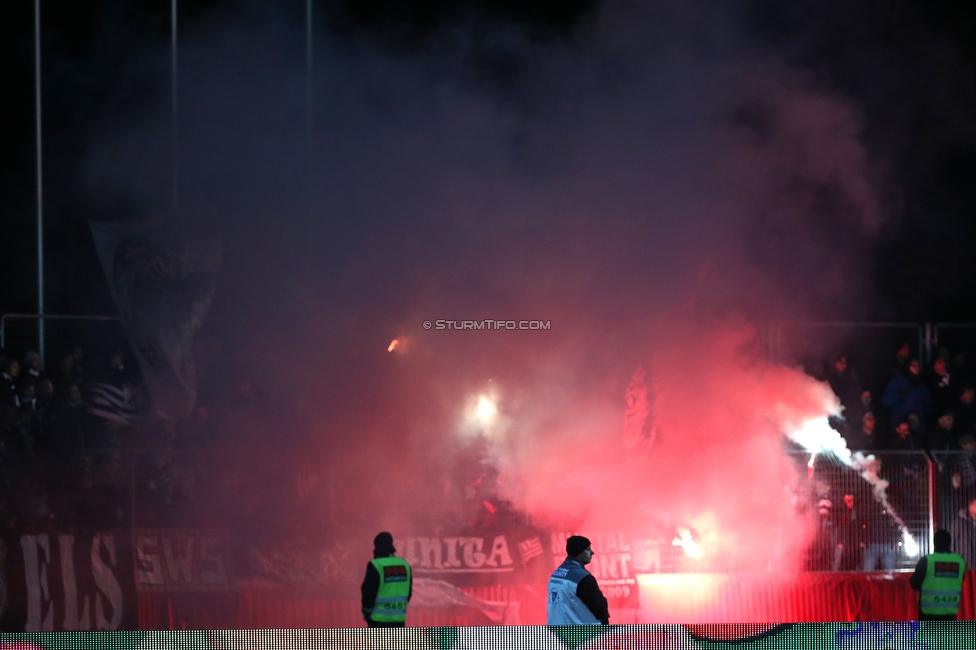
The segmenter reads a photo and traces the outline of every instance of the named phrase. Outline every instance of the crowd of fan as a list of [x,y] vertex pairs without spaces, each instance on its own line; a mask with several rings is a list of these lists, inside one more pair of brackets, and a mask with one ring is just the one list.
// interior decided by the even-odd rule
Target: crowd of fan
[[[261,432],[288,428],[264,407],[254,382],[241,373],[223,377],[224,392],[202,389],[204,396],[190,417],[176,424],[157,419],[145,412],[136,420],[100,400],[93,387],[113,387],[133,397],[141,394],[140,377],[129,361],[126,347],[117,347],[90,360],[82,347],[74,347],[48,369],[37,352],[0,351],[0,527],[21,530],[45,526],[98,528],[165,525],[167,513],[176,515],[169,522],[184,525],[186,511],[179,508],[203,490],[213,502],[218,480],[231,500],[240,500],[241,487],[256,475],[238,460],[222,464],[220,471],[184,450],[220,448],[221,430],[233,436],[233,446],[240,449],[248,431]],[[935,465],[939,482],[941,524],[954,531],[961,545],[970,544],[976,567],[976,410],[973,377],[943,349],[925,368],[904,343],[892,356],[886,377],[875,385],[864,385],[842,354],[807,371],[829,384],[844,406],[842,417],[831,419],[850,449],[870,453],[912,451],[921,453],[879,463],[873,468],[889,485],[889,502],[904,514],[919,500],[926,453]],[[902,533],[868,484],[843,467],[822,465],[810,479],[811,509],[819,519],[821,534],[812,550],[809,569],[891,569]],[[498,505],[475,493],[472,498],[494,515]],[[140,521],[131,520],[137,510]]]
[[[261,422],[259,397],[252,381],[243,378],[212,404],[199,404],[189,419],[175,424],[152,416],[151,409],[139,408],[143,389],[139,374],[129,361],[130,352],[122,345],[90,360],[81,345],[64,354],[53,368],[46,368],[38,352],[19,353],[0,349],[0,528],[21,530],[52,526],[103,529],[130,525],[134,502],[138,504],[140,526],[160,525],[187,515],[184,507],[200,489],[201,476],[216,477],[201,458],[187,450],[217,447],[216,430],[244,431],[241,421]],[[225,479],[233,474],[230,469],[219,476]]]
[[[863,385],[844,355],[837,355],[815,375],[828,383],[843,405],[843,417],[830,419],[833,427],[845,438],[849,449],[886,458],[884,463],[877,459],[873,469],[887,484],[888,504],[881,503],[872,489],[843,467],[819,467],[812,485],[821,529],[809,563],[815,569],[892,569],[899,554],[904,552],[902,531],[889,512],[891,507],[903,514],[911,511],[927,498],[926,470],[931,467],[936,480],[938,500],[935,525],[951,529],[957,542],[954,546],[976,567],[976,405],[974,401],[974,376],[959,356],[955,365],[948,350],[942,349],[927,366],[911,356],[909,344],[903,343],[896,349],[885,377],[876,385]],[[913,455],[889,455],[884,452],[919,452]],[[911,531],[916,535],[927,535],[926,530]]]
[[924,451],[935,452],[976,449],[976,405],[974,401],[974,377],[962,368],[953,369],[948,351],[943,349],[926,368],[917,358],[911,358],[909,344],[900,345],[891,361],[891,368],[883,384],[876,386],[862,385],[854,368],[849,365],[845,355],[837,355],[818,379],[826,380],[843,405],[843,417],[832,420],[833,425],[845,439],[849,449],[867,451]]

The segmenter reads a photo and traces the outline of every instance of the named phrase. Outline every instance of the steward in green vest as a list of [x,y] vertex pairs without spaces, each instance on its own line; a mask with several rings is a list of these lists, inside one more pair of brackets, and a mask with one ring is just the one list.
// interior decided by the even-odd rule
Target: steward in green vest
[[368,627],[404,627],[405,623],[407,604],[412,595],[412,572],[410,566],[404,559],[395,557],[392,534],[382,531],[374,539],[374,559],[367,565],[365,577],[361,587],[363,615]]
[[948,531],[940,529],[934,534],[935,552],[920,559],[910,580],[912,588],[920,592],[919,603],[919,620],[956,620],[961,596],[966,567],[965,560],[958,554],[951,552],[951,536]]

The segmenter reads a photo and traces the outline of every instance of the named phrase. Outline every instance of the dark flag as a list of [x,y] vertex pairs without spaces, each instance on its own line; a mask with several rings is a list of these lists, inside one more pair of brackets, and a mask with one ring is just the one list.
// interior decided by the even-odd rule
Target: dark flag
[[221,261],[222,245],[219,237],[211,234],[201,234],[171,218],[156,218],[151,220],[90,223],[98,254],[157,413],[163,418],[175,420],[188,416],[192,411],[196,398],[196,378],[192,347],[193,340],[209,310]]

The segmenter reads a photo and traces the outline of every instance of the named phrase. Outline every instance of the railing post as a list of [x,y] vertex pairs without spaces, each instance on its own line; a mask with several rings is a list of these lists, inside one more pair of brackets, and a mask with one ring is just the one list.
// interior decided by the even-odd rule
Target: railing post
[[134,534],[136,527],[136,470],[136,454],[130,454],[130,529],[131,535],[134,541]]
[[933,328],[932,323],[926,322],[924,325],[924,362],[926,365],[932,362],[933,358],[933,345],[938,342],[933,340]]
[[930,553],[934,547],[934,536],[936,528],[935,519],[937,515],[938,500],[937,487],[937,476],[938,466],[927,453],[926,458],[928,465],[928,487],[929,525],[929,544],[928,548]]

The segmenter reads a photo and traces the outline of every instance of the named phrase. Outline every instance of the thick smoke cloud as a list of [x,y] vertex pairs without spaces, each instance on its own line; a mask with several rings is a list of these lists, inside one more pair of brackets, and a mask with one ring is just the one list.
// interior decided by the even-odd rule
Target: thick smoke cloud
[[[797,551],[807,531],[794,526],[786,487],[794,478],[783,459],[775,404],[795,404],[811,418],[827,409],[820,386],[795,371],[762,365],[743,319],[844,314],[862,295],[870,242],[885,217],[875,198],[879,172],[860,142],[862,124],[856,105],[780,63],[716,3],[607,3],[567,38],[539,42],[516,27],[469,22],[442,30],[417,51],[392,53],[366,40],[316,32],[310,151],[306,117],[306,81],[301,63],[302,27],[267,10],[197,28],[181,43],[180,170],[183,196],[202,196],[223,215],[227,261],[213,316],[240,351],[238,362],[264,381],[272,401],[293,403],[310,457],[334,470],[343,533],[435,525],[449,514],[451,453],[475,442],[465,431],[465,411],[478,393],[496,394],[502,423],[486,451],[506,473],[502,491],[518,505],[566,524],[642,532],[643,522],[696,521],[733,566],[756,569],[744,550],[775,534],[788,536],[781,548]],[[153,119],[109,119],[95,134],[84,175],[107,213],[124,203],[149,214],[167,210],[169,118],[162,109]],[[645,455],[629,455],[621,446],[624,390],[637,366],[655,370],[667,416],[659,441]],[[420,324],[439,319],[538,319],[552,323],[547,331],[427,331]],[[400,354],[386,351],[395,336],[406,342]]]

